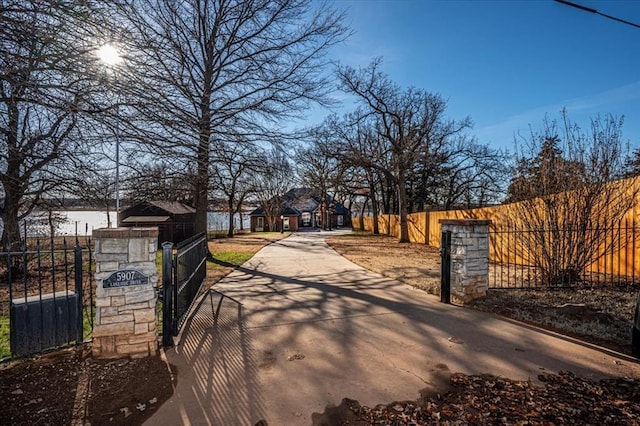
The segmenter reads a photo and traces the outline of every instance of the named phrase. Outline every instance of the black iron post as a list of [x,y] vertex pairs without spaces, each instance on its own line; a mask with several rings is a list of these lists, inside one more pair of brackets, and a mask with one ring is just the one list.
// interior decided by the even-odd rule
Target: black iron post
[[173,313],[172,286],[173,282],[172,277],[172,271],[173,267],[172,262],[173,255],[172,251],[173,247],[173,242],[164,242],[162,245],[163,254],[162,255],[162,274],[163,296],[163,319],[162,323],[163,327],[163,333],[162,342],[164,347],[169,347],[173,346]]
[[[76,237],[76,244],[74,248],[74,269],[75,291],[77,299],[76,304],[77,313],[76,334],[75,342],[79,343],[83,341],[83,280],[82,249]],[[93,319],[91,319],[91,323],[93,323]]]
[[451,272],[451,231],[442,231],[441,238],[441,246],[440,250],[441,256],[441,287],[440,291],[441,295],[441,302],[449,304],[450,302]]
[[632,353],[635,357],[640,358],[640,293],[639,293],[636,305],[633,325],[632,338]]

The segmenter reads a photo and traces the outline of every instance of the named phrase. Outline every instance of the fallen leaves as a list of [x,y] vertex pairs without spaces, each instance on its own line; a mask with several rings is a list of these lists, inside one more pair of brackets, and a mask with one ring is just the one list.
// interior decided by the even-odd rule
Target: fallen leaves
[[508,317],[547,328],[604,346],[627,354],[631,354],[631,334],[633,314],[638,295],[637,288],[630,287],[605,287],[546,290],[521,290],[517,289],[499,290],[490,290],[485,298],[475,300],[472,306],[476,309]]
[[452,390],[444,395],[438,395],[420,402],[397,402],[370,408],[348,399],[343,400],[359,420],[356,424],[413,425],[475,425],[498,424],[521,425],[563,425],[586,424],[611,425],[640,425],[640,379],[618,378],[596,381],[579,377],[569,372],[562,372],[558,374],[542,374],[537,378],[542,382],[542,386],[534,384],[530,381],[517,381],[489,375],[475,375],[453,374],[451,378]]
[[55,352],[31,359],[16,361],[2,365],[0,371],[0,425],[43,424],[128,424],[140,424],[154,412],[173,392],[170,375],[166,364],[158,356],[141,359],[97,360],[90,357],[88,351],[78,347]]

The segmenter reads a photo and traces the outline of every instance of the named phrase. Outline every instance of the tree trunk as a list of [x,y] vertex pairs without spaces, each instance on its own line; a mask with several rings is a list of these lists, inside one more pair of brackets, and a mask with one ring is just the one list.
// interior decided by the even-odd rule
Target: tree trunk
[[[200,112],[201,114],[199,128],[199,141],[197,153],[197,161],[196,182],[194,190],[195,206],[196,211],[195,218],[195,233],[208,232],[208,223],[207,219],[208,207],[209,175],[210,139],[212,131],[211,128],[211,111],[210,107],[211,93],[206,89],[201,99]],[[209,87],[210,81],[210,72],[208,69],[204,87]]]
[[19,249],[22,240],[20,235],[19,222],[18,199],[21,196],[11,189],[12,188],[10,185],[4,186],[5,190],[5,197],[3,210],[4,214],[2,218],[3,222],[2,243],[2,248],[6,251],[13,251]]
[[201,145],[198,151],[198,161],[195,191],[195,207],[196,211],[195,216],[195,233],[207,232],[208,193],[208,147],[203,147],[201,141]]
[[241,210],[238,211],[239,219],[240,223],[239,224],[239,229],[240,231],[244,231],[243,216],[244,216]]
[[366,206],[369,199],[369,197],[365,197],[365,199],[362,205],[360,217],[360,230],[364,230],[365,227],[364,222],[364,214],[366,210]]
[[373,216],[373,234],[375,235],[380,235],[378,219],[379,213],[379,206],[376,195],[375,194],[375,190],[374,190],[372,191],[371,192],[371,197]]
[[233,197],[229,197],[228,200],[229,222],[227,237],[233,237],[234,223],[234,218],[235,212],[233,204]]
[[[55,237],[55,227],[53,213],[53,209],[49,207],[47,212],[48,218],[48,224],[50,233],[50,237],[53,238]],[[26,234],[25,237],[26,239]]]
[[396,184],[398,195],[398,206],[400,222],[400,230],[399,243],[405,243],[409,242],[408,223],[408,215],[407,200],[405,178],[405,172],[403,168],[399,167],[397,174],[398,178]]
[[112,224],[110,216],[110,210],[109,201],[108,199],[105,203],[107,220],[107,227],[110,228],[112,227]]

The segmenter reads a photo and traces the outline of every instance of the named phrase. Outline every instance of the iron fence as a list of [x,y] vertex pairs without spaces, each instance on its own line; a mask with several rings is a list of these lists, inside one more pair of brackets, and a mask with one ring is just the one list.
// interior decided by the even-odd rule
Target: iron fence
[[526,229],[515,226],[491,227],[489,233],[489,288],[515,288],[522,289],[553,288],[638,285],[638,276],[640,272],[640,257],[637,258],[638,242],[638,227],[635,220],[625,220],[600,226],[579,229],[570,226],[553,229]]
[[89,338],[93,325],[94,298],[92,282],[93,271],[92,256],[89,238],[82,246],[77,238],[74,245],[68,244],[66,238],[51,238],[43,244],[40,240],[24,242],[19,251],[0,251],[0,358],[27,356],[76,343],[80,343]]
[[171,242],[162,244],[163,252],[163,283],[162,287],[163,313],[163,346],[172,346],[172,336],[177,335],[187,318],[188,313],[198,295],[206,276],[206,262],[208,251],[206,233],[203,232],[177,244],[174,250]]

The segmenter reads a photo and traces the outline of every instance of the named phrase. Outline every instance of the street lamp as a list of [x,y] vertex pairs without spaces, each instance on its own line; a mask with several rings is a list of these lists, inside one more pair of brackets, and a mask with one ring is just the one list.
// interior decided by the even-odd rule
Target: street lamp
[[[97,54],[102,63],[113,70],[115,76],[116,73],[116,67],[122,62],[122,58],[118,49],[114,46],[108,43],[103,45],[98,49]],[[115,227],[118,227],[119,223],[120,200],[119,191],[119,174],[120,164],[119,153],[120,147],[118,119],[116,120],[115,129],[116,148],[115,155],[116,170],[115,179],[116,216]],[[118,112],[118,107],[116,104],[116,112]]]
[[280,216],[281,222],[281,233],[285,232],[284,231],[284,215],[282,215]]

